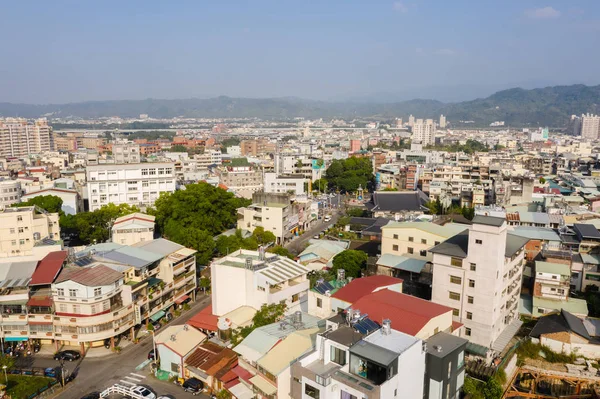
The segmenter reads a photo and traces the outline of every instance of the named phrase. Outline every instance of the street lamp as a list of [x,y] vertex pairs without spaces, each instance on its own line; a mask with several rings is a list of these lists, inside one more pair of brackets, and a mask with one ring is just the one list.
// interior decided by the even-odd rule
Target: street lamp
[[7,365],[3,365],[2,367],[4,372],[5,378],[5,382],[8,388],[7,373]]

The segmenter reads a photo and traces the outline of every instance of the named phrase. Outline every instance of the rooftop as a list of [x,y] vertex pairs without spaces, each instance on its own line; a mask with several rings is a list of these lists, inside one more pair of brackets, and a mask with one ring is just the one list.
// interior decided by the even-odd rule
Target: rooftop
[[66,261],[68,253],[67,251],[59,251],[55,252],[52,252],[45,256],[39,263],[35,271],[31,277],[30,286],[39,285],[48,285],[52,283],[58,275],[62,268],[65,261]]
[[155,341],[157,345],[161,344],[166,346],[171,350],[181,356],[185,356],[195,348],[199,344],[206,339],[206,335],[203,333],[187,325],[178,325],[174,326],[169,326],[155,336]]
[[94,287],[111,285],[123,278],[122,274],[104,265],[100,264],[88,268],[74,267],[64,268],[60,273],[55,282],[56,283],[67,281],[72,281],[81,284],[85,286]]
[[404,280],[393,277],[381,275],[376,275],[354,279],[345,286],[333,294],[332,297],[352,304],[364,296],[370,294],[379,289],[397,284],[401,284]]
[[442,358],[453,352],[459,348],[466,345],[469,341],[467,340],[445,332],[439,332],[431,337],[427,340],[427,353],[436,357]]
[[380,228],[383,230],[394,229],[416,229],[430,233],[441,237],[448,238],[453,236],[463,231],[467,228],[465,225],[460,224],[448,223],[444,225],[439,225],[434,223],[428,222],[392,222]]
[[566,276],[570,276],[571,274],[570,266],[565,264],[547,262],[543,261],[535,261],[535,269],[536,273],[541,273],[554,274]]
[[497,227],[501,227],[506,221],[504,218],[489,216],[476,215],[472,220],[473,224],[487,225],[490,226]]

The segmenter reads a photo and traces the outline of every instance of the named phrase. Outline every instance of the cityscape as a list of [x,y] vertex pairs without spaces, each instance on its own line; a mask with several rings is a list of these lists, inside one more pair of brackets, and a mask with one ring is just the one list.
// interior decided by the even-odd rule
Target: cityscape
[[[600,4],[581,2],[580,8],[559,2],[508,2],[501,11],[482,4],[395,1],[284,4],[259,1],[253,6],[206,2],[116,4],[75,3],[56,8],[43,3],[6,5],[7,25],[0,30],[13,38],[7,49],[16,56],[0,70],[0,315],[0,399],[192,399],[403,399],[600,398],[600,91],[592,53],[588,63],[573,63],[573,55],[597,45]],[[16,37],[17,15],[31,15],[31,29]],[[33,67],[19,56],[38,51],[40,64]],[[427,21],[436,25],[419,37],[408,37]],[[109,27],[86,17],[93,13],[114,23]]]

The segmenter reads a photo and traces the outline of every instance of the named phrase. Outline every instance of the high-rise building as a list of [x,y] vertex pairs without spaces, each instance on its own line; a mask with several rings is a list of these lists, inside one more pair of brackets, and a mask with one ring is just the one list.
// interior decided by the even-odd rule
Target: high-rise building
[[361,140],[357,139],[351,139],[350,142],[350,152],[352,152],[352,153],[360,151],[362,146],[361,144]]
[[415,119],[413,115],[411,114],[409,117],[408,122],[408,126],[411,127],[414,125],[415,121]]
[[35,120],[31,122],[23,118],[8,118],[4,119],[0,119],[0,156],[7,157],[20,157],[52,150],[53,148],[52,131],[45,118]]
[[446,126],[446,118],[443,114],[441,115],[440,116],[439,123],[439,127],[441,128],[445,128]]
[[140,163],[140,145],[135,143],[122,143],[116,144],[115,142],[112,146],[114,160],[116,164]]
[[412,142],[419,142],[426,145],[431,144],[435,144],[435,125],[433,119],[428,119],[424,121],[423,119],[417,119],[412,128]]
[[600,116],[592,114],[585,114],[581,116],[581,137],[585,139],[595,140],[599,138],[600,128]]

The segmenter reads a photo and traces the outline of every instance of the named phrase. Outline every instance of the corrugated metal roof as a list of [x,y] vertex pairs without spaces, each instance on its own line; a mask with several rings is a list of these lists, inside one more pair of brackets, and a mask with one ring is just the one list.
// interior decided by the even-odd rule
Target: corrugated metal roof
[[566,276],[570,276],[571,273],[569,265],[539,261],[535,261],[535,269],[536,273],[544,273],[562,275]]
[[554,241],[558,242],[561,241],[560,237],[554,230],[550,228],[529,226],[516,226],[512,232],[515,235],[532,239],[547,241]]
[[278,375],[289,366],[292,362],[305,353],[313,349],[316,341],[316,334],[322,329],[318,328],[297,331],[291,334],[280,343],[273,348],[264,356],[257,361],[260,366],[269,372],[274,375]]
[[52,252],[47,255],[39,262],[38,266],[33,274],[29,283],[30,286],[37,285],[46,285],[52,283],[62,268],[65,261],[68,255],[68,251],[58,251],[56,252]]
[[377,265],[381,265],[387,267],[403,270],[415,273],[421,273],[427,261],[423,260],[415,259],[403,256],[391,254],[383,254],[377,261]]
[[133,245],[135,247],[157,254],[159,254],[164,257],[185,247],[183,246],[163,238],[159,238],[151,241],[144,242],[140,242]]
[[450,223],[443,225],[439,225],[434,223],[428,222],[393,222],[381,227],[382,230],[399,229],[416,229],[430,233],[441,237],[448,238],[453,236],[467,229],[465,225]]
[[273,262],[269,263],[267,268],[258,271],[256,272],[266,278],[267,282],[271,285],[275,285],[296,277],[307,274],[310,270],[302,265],[285,257],[279,257],[279,259]]
[[66,281],[73,281],[86,286],[94,287],[110,285],[123,278],[122,273],[116,271],[102,264],[91,267],[83,268],[71,268],[63,269],[54,283],[58,283]]

